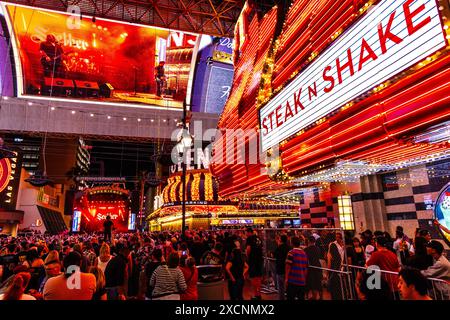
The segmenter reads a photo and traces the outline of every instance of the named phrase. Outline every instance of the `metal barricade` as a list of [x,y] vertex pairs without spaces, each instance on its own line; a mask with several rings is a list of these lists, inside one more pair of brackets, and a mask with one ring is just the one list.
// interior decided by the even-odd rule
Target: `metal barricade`
[[[450,284],[442,279],[431,278],[427,278],[428,282],[428,295],[434,300],[450,300]],[[397,286],[398,282],[399,273],[385,270],[374,269],[368,273],[379,272],[381,279],[387,283],[391,294],[390,299],[393,300],[397,300],[401,299],[401,298],[398,292],[399,291]],[[362,272],[365,272],[369,269],[367,267],[363,267],[351,265],[347,265],[347,268],[352,271],[352,275],[353,289],[356,295],[356,287],[359,282],[357,278],[358,274]]]
[[283,228],[270,229],[269,228],[256,230],[264,245],[264,271],[262,293],[279,293],[278,299],[284,299],[284,277],[283,270],[276,270],[276,253],[282,235],[286,235],[289,240],[293,236],[300,237],[301,247],[307,253],[309,265],[306,282],[306,299],[345,300],[350,300],[355,299],[356,295],[352,287],[351,273],[346,266],[347,258],[345,247],[342,241],[342,246],[334,246],[333,252],[330,252],[330,244],[336,241],[336,234],[339,234],[344,241],[344,233],[342,229],[333,229],[329,228],[323,229],[317,228],[313,229],[307,228]]

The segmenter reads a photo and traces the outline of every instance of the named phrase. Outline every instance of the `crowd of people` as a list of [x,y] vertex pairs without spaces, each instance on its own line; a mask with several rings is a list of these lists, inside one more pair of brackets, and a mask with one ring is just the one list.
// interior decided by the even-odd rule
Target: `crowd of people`
[[[199,300],[199,283],[225,280],[228,285],[228,295],[231,300],[244,300],[244,290],[255,300],[262,300],[261,286],[269,284],[275,287],[281,300],[329,299],[340,300],[352,298],[353,291],[357,299],[438,299],[430,293],[430,278],[441,279],[437,287],[441,298],[449,299],[450,264],[444,254],[444,248],[440,242],[431,239],[429,232],[420,229],[412,240],[404,234],[402,227],[397,227],[395,239],[387,233],[366,231],[357,237],[334,230],[273,229],[268,233],[258,229],[205,231],[197,230],[186,231],[184,235],[171,231],[124,233],[111,236],[106,233],[49,235],[34,234],[15,238],[11,237],[0,238],[0,300]],[[374,280],[373,267],[381,272],[378,280]]]

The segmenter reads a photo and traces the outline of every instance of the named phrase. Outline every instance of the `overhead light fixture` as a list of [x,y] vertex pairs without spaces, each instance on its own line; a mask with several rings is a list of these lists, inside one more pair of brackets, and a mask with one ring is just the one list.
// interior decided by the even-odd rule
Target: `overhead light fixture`
[[48,178],[46,174],[39,171],[35,171],[37,172],[31,177],[27,179],[25,179],[25,182],[27,182],[36,187],[42,187],[48,185],[53,184],[53,182],[52,180]]

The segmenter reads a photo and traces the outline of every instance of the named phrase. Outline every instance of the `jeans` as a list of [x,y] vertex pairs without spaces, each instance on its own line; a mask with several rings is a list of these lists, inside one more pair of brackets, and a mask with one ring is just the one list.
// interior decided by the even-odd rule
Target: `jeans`
[[287,290],[287,300],[295,300],[296,297],[299,300],[305,300],[305,295],[306,289],[305,291],[305,286],[299,286],[288,283]]
[[236,279],[235,283],[230,280],[228,282],[228,287],[230,298],[230,300],[234,301],[235,300],[244,300],[243,297],[244,279]]
[[276,284],[278,292],[278,296],[279,300],[285,300],[285,275],[283,274],[277,274],[275,273]]
[[110,242],[111,240],[111,236],[112,238],[111,231],[104,231],[104,240],[105,242],[109,240]]

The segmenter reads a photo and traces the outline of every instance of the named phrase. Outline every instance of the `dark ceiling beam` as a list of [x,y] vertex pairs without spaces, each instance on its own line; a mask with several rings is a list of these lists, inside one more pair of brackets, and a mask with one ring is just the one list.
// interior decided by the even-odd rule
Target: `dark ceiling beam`
[[[245,1],[241,0],[127,0],[11,0],[4,0],[6,2],[65,12],[70,5],[78,5],[83,15],[95,16],[101,18],[105,18],[166,28],[174,25],[181,31],[208,34],[218,36],[222,36],[233,37],[233,33],[234,25]],[[257,1],[259,3],[271,5],[274,0]]]

